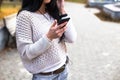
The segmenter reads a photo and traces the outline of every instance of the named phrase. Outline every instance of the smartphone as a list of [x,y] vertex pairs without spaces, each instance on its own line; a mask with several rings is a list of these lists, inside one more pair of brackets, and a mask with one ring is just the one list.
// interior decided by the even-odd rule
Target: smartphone
[[68,18],[64,18],[59,21],[58,24],[59,25],[65,22],[68,22],[70,20],[69,16]]

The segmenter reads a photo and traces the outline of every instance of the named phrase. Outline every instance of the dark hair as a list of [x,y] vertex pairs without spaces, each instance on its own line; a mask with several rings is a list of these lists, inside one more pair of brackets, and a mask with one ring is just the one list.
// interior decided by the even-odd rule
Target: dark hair
[[[22,0],[22,4],[21,8],[18,13],[18,15],[20,11],[21,12],[23,10],[27,10],[31,12],[35,12],[35,11],[39,10],[42,4],[43,0]],[[56,1],[58,0],[51,0],[51,2],[47,4],[46,5],[46,10],[49,14],[51,16],[55,19],[57,19],[59,21],[60,20],[59,13],[59,9],[58,9]]]

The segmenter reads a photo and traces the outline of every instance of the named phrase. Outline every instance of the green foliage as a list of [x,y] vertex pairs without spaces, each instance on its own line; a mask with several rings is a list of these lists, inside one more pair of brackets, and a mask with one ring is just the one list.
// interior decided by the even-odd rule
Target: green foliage
[[87,0],[65,0],[68,1],[81,3],[87,3]]
[[0,13],[1,11],[1,7],[3,0],[0,0]]

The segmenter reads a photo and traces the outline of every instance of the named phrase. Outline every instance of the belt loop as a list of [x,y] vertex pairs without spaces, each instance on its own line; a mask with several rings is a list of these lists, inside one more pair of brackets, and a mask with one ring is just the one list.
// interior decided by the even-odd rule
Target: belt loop
[[66,61],[65,65],[69,63],[69,58],[70,57],[66,56]]

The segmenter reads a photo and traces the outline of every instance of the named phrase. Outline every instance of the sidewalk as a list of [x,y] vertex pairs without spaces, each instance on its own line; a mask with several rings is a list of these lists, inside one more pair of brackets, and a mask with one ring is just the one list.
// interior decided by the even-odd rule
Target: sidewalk
[[93,15],[94,11],[96,12],[96,10],[91,8],[87,9],[82,6],[84,5],[74,4],[67,4],[67,9],[70,13],[73,18],[74,23],[78,33],[78,38],[76,43],[71,46],[70,44],[69,49],[69,50],[71,62],[70,67],[70,73],[69,80],[120,80],[120,24],[100,21],[97,17]]
[[[70,57],[69,72],[70,72],[68,80],[119,80],[120,78],[120,24],[116,23],[112,23],[100,21],[97,17],[93,15],[94,11],[96,11],[98,10],[85,8],[83,4],[70,3],[66,3],[66,8],[70,15],[72,16],[74,25],[75,25],[78,34],[78,38],[77,41],[73,44],[67,44],[68,46],[68,50]],[[19,56],[16,49],[13,50],[7,50],[2,53],[0,53],[0,80],[30,80],[32,76],[31,74],[30,74],[24,69]]]

